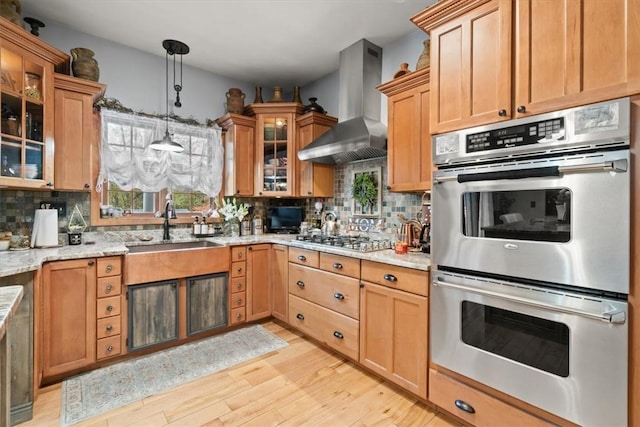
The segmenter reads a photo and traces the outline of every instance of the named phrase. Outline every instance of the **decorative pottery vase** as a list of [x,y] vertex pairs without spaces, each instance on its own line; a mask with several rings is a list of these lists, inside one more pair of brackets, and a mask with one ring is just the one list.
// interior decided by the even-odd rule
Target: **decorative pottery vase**
[[300,86],[294,86],[293,93],[293,97],[292,102],[298,103],[302,103],[300,92]]
[[92,50],[85,48],[74,48],[70,50],[72,58],[72,67],[73,75],[76,77],[98,82],[99,78],[99,69],[98,62],[93,58],[94,54]]
[[310,104],[304,107],[303,113],[313,112],[311,111],[320,113],[325,114],[326,112],[323,107],[319,105],[316,103],[317,99],[318,98],[313,97],[309,98]]
[[273,97],[269,102],[273,103],[274,102],[284,102],[283,98],[282,97],[282,88],[278,86],[274,87],[274,92]]
[[4,17],[13,23],[24,29],[24,25],[22,21],[21,16],[22,7],[19,0],[3,0],[0,4],[0,16]]
[[406,74],[410,73],[410,71],[408,67],[408,63],[401,63],[400,66],[399,70],[395,73],[393,77],[396,78],[400,77]]
[[233,113],[240,114],[243,112],[245,95],[239,88],[230,88],[226,94],[227,102],[227,109],[229,113]]
[[423,43],[424,48],[423,51],[419,57],[416,66],[416,70],[423,68],[429,65],[430,61],[430,39],[426,39]]
[[264,103],[262,96],[262,89],[260,86],[256,86],[255,91],[256,91],[255,98],[253,102],[254,103]]

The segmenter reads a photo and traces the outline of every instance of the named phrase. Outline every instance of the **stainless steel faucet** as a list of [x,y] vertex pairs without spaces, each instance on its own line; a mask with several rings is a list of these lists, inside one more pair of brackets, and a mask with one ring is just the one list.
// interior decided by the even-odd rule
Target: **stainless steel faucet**
[[163,240],[170,240],[170,235],[169,230],[170,226],[169,219],[176,219],[177,217],[175,212],[174,203],[172,199],[171,194],[167,195],[167,200],[165,204],[164,214],[163,233]]

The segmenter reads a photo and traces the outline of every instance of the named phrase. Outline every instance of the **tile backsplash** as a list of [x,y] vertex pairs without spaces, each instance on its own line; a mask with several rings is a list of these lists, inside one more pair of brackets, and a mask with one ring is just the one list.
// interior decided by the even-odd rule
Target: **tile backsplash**
[[[271,199],[245,198],[239,200],[253,206],[255,212],[264,217],[268,206],[273,205],[296,205],[305,207],[306,219],[311,218],[315,211],[315,202],[322,201],[325,211],[333,211],[344,224],[352,214],[352,194],[351,185],[354,172],[377,168],[381,169],[382,181],[379,186],[382,196],[382,205],[380,211],[380,217],[385,219],[387,226],[399,225],[398,213],[409,219],[414,219],[421,210],[421,194],[407,193],[392,193],[387,190],[387,168],[386,159],[375,159],[336,166],[334,194],[334,198],[288,199]],[[89,215],[90,209],[90,197],[89,193],[69,192],[12,190],[2,189],[0,193],[0,230],[19,231],[22,223],[30,232],[35,211],[43,201],[51,202],[66,202],[67,216],[59,218],[59,233],[65,233],[68,219],[73,209],[77,205],[89,227],[88,231],[124,231],[159,228],[160,226],[151,225],[139,226],[91,227]]]

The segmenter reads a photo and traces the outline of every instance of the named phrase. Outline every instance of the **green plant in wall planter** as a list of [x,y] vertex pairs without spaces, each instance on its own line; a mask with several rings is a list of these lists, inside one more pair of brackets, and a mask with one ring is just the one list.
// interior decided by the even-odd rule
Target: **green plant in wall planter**
[[[377,208],[379,192],[379,183],[375,171],[368,171],[364,172],[358,172],[354,173],[352,185],[352,192],[355,203],[356,202],[362,207],[361,214],[374,214]],[[354,209],[355,214],[358,209]]]

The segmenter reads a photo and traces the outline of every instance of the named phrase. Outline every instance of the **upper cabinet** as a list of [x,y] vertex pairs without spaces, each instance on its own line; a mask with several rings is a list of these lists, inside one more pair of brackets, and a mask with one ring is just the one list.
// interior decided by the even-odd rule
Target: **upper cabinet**
[[224,134],[224,150],[225,154],[224,169],[224,196],[254,196],[254,179],[255,135],[256,119],[238,114],[228,113],[217,120],[218,125],[222,127]]
[[54,160],[53,156],[54,134],[54,97],[53,74],[56,67],[61,71],[68,70],[69,57],[65,53],[53,48],[25,30],[3,18],[0,18],[0,94],[1,102],[0,155],[1,162],[0,177],[0,185],[19,188],[52,188],[54,180]]
[[[295,195],[303,197],[333,197],[334,193],[334,166],[329,165],[298,160],[297,155],[295,157],[296,181],[297,182]],[[299,150],[303,148],[337,124],[337,118],[316,112],[310,112],[297,118],[297,126],[298,130],[296,154]]]
[[635,0],[560,0],[556,1],[540,0],[443,0],[410,19],[431,36],[431,133],[440,133],[634,94],[640,90],[640,26],[636,25],[640,15],[640,3]]
[[55,175],[54,185],[56,190],[80,191],[88,191],[92,189],[93,174],[99,167],[98,160],[100,119],[98,113],[94,111],[93,104],[105,94],[106,86],[100,83],[56,73],[54,77],[55,97]]
[[430,113],[430,87],[429,80],[430,72],[429,67],[425,67],[381,85],[377,88],[388,97],[388,135],[387,139],[388,185],[388,190],[399,192],[426,191],[431,189],[431,136],[429,127]]

